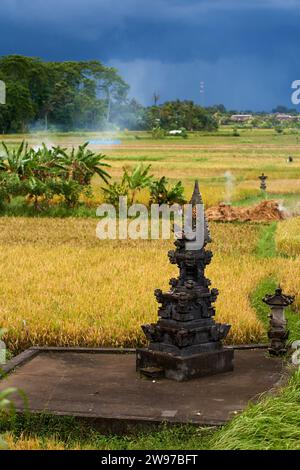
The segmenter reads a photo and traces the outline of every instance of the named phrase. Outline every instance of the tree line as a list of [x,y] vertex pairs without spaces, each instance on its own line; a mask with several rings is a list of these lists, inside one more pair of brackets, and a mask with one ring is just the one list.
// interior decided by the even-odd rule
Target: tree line
[[18,55],[0,56],[0,79],[6,83],[6,105],[0,105],[0,133],[27,132],[31,130],[57,130],[61,131],[84,130],[101,130],[110,129],[114,126],[121,129],[138,130],[150,130],[157,127],[167,130],[178,128],[184,128],[188,130],[213,130],[217,128],[217,123],[212,111],[203,108],[190,101],[174,101],[148,107],[144,107],[136,100],[129,97],[129,86],[123,79],[115,68],[105,66],[99,61],[83,61],[47,62],[40,59]]

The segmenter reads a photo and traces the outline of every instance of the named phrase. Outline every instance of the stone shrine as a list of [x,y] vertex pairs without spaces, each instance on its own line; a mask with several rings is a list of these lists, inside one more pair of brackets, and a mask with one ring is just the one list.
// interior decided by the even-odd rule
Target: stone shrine
[[[143,325],[142,328],[149,342],[149,347],[137,349],[137,370],[149,377],[164,377],[180,381],[233,370],[233,361],[234,353],[233,349],[223,347],[222,341],[226,338],[231,326],[227,324],[218,323],[214,320],[215,312],[213,305],[218,295],[218,289],[210,289],[210,280],[205,277],[205,270],[212,260],[212,252],[206,249],[206,245],[211,242],[207,221],[204,214],[203,233],[203,243],[195,249],[190,249],[190,236],[188,240],[183,230],[182,236],[175,241],[176,250],[172,250],[168,254],[170,262],[177,265],[179,269],[179,276],[170,280],[170,290],[164,294],[159,288],[155,292],[155,296],[160,306],[158,312],[159,319],[157,323]],[[190,203],[193,208],[192,226],[194,230],[196,223],[196,210],[203,204],[199,189],[198,183],[196,180],[193,194]]]

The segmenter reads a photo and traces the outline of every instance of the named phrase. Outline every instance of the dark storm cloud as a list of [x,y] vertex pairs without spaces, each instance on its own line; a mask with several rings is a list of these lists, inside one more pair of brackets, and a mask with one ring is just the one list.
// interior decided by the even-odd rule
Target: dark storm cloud
[[231,107],[269,108],[281,102],[289,104],[290,82],[298,78],[298,62],[300,39],[298,32],[300,17],[300,2],[289,0],[101,0],[2,0],[0,8],[0,28],[1,54],[20,53],[55,60],[96,58],[119,67],[132,86],[132,94],[148,103],[154,89],[159,89],[162,99],[187,98],[199,100],[199,82],[203,79],[206,83],[206,104],[222,102]]

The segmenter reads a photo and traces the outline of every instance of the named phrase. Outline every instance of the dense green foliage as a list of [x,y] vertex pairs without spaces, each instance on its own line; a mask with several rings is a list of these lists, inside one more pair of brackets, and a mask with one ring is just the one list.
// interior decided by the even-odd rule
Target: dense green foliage
[[202,130],[213,131],[218,128],[218,122],[211,113],[200,106],[195,104],[193,101],[181,101],[177,100],[175,101],[165,102],[163,105],[149,107],[146,113],[147,128],[150,128],[167,130],[178,129],[185,129],[189,131],[196,130]]
[[183,101],[170,102],[160,106],[145,108],[135,100],[128,97],[129,87],[114,68],[105,66],[99,61],[83,61],[45,62],[37,58],[33,58],[16,55],[0,57],[0,80],[5,81],[7,94],[6,105],[0,105],[0,132],[4,133],[19,132],[26,132],[30,130],[99,130],[116,128],[138,130],[150,130],[157,125],[157,119],[161,120],[161,127],[168,130],[178,127],[197,130],[201,129],[210,130],[216,129],[217,123],[209,112],[191,102]]
[[171,205],[176,203],[179,204],[185,204],[186,202],[184,195],[184,188],[181,181],[177,182],[173,187],[169,187],[168,183],[168,179],[164,176],[159,179],[152,182],[150,186],[150,202],[154,204],[169,204]]
[[66,130],[75,128],[82,129],[96,129],[103,128],[111,119],[111,113],[126,102],[127,98],[128,86],[118,74],[115,69],[105,66],[98,61],[77,62],[73,61],[61,62],[43,62],[39,59],[13,55],[0,58],[0,79],[5,82],[7,91],[7,104],[0,107],[0,128],[2,132],[23,132],[34,126],[42,129],[55,128]]
[[185,204],[186,202],[184,195],[184,187],[180,181],[170,187],[168,180],[165,176],[155,180],[152,175],[149,174],[151,166],[140,163],[130,170],[125,167],[123,169],[123,176],[120,183],[116,182],[108,183],[107,186],[102,188],[105,201],[117,207],[121,196],[127,196],[130,204],[137,202],[136,199],[141,190],[147,188],[150,193],[149,204],[166,204],[171,205],[176,203],[179,204]]
[[41,209],[48,206],[50,201],[55,195],[62,196],[68,207],[75,207],[78,203],[81,193],[91,194],[91,179],[96,174],[107,183],[110,176],[106,170],[110,165],[104,162],[105,156],[101,154],[96,154],[87,148],[88,143],[81,145],[75,151],[74,147],[70,152],[58,146],[48,149],[44,144],[38,149],[29,148],[23,141],[17,148],[8,148],[6,144],[2,143],[4,154],[0,155],[0,204],[19,196],[25,197],[29,202],[33,202],[36,209]]

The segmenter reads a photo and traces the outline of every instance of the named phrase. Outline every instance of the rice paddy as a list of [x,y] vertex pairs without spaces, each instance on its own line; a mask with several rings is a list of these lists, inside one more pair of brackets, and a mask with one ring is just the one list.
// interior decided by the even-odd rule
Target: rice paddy
[[[134,347],[145,343],[140,324],[157,321],[157,306],[153,293],[155,288],[168,289],[168,280],[178,271],[168,263],[167,252],[172,246],[172,241],[119,240],[99,240],[96,236],[97,217],[30,217],[24,214],[18,217],[0,217],[0,328],[7,328],[5,340],[11,353],[16,354],[33,345],[74,346],[101,346]],[[225,200],[237,205],[250,205],[265,197],[260,191],[258,177],[263,171],[268,175],[268,198],[277,198],[288,210],[290,215],[296,214],[300,195],[300,151],[297,134],[275,135],[274,131],[241,131],[241,137],[236,139],[222,130],[216,135],[195,134],[187,140],[169,139],[154,141],[145,134],[126,133],[116,137],[122,140],[121,146],[102,148],[112,165],[112,177],[117,180],[121,175],[123,166],[133,166],[142,161],[150,162],[153,175],[167,177],[172,181],[181,180],[186,188],[186,197],[190,196],[194,179],[199,178],[205,204],[209,207]],[[267,311],[261,308],[261,297],[279,283],[287,293],[297,295],[289,315],[292,340],[298,338],[300,332],[299,217],[291,217],[286,220],[269,224],[259,223],[209,223],[214,242],[208,247],[215,255],[206,273],[220,293],[216,303],[216,319],[232,324],[227,343],[254,343],[266,341]],[[209,430],[181,428],[173,431],[163,430],[153,434],[119,438],[101,436],[89,429],[89,440],[79,431],[69,438],[70,430],[76,427],[67,423],[54,424],[58,434],[53,433],[53,425],[42,423],[40,431],[32,432],[32,424],[21,424],[22,434],[16,426],[5,436],[11,449],[79,449],[196,448],[227,449],[298,448],[297,402],[299,377],[296,377],[289,388],[277,397],[271,397],[252,407],[215,435]],[[44,140],[68,147],[96,137],[92,133],[48,136],[24,136],[34,145]],[[97,204],[103,200],[100,181],[94,179],[94,196],[87,201],[92,215]],[[22,136],[3,136],[11,146],[22,140]],[[140,202],[148,202],[149,194],[143,190],[139,195]],[[295,161],[291,164],[286,162],[287,155],[293,155]]]
[[[5,340],[13,353],[20,352],[30,345],[93,346],[137,346],[145,341],[139,325],[156,320],[157,306],[153,294],[154,288],[168,289],[168,279],[176,274],[176,269],[168,263],[167,252],[172,246],[172,241],[100,241],[95,234],[97,220],[84,218],[62,218],[2,217],[0,221],[1,270],[0,289],[0,326],[9,329]],[[185,185],[187,198],[191,194],[193,179],[199,178],[206,206],[214,205],[226,199],[238,204],[261,197],[257,176],[269,167],[270,199],[273,191],[280,192],[286,202],[291,194],[297,199],[300,176],[300,152],[295,135],[274,136],[270,131],[245,131],[242,138],[234,138],[221,132],[219,136],[196,135],[186,140],[168,139],[156,142],[143,135],[138,140],[130,133],[121,136],[122,145],[104,149],[112,165],[112,177],[118,179],[124,165],[134,165],[141,160],[150,161],[154,175],[164,175],[173,180],[181,179]],[[298,271],[299,244],[298,235],[299,219],[293,218],[278,224],[275,237],[277,254],[273,260],[256,252],[263,234],[258,224],[230,224],[211,223],[211,229],[214,241],[211,247],[214,257],[207,274],[220,292],[216,305],[217,319],[232,325],[228,339],[229,343],[260,342],[265,335],[265,328],[251,305],[251,293],[262,280],[269,276],[277,278],[290,293],[296,293],[300,282]],[[47,140],[66,147],[91,139],[91,135],[75,135],[53,135]],[[88,202],[96,206],[102,199],[99,180],[94,180],[94,199]],[[34,146],[43,136],[25,136]],[[284,157],[292,151],[295,159],[291,167]],[[4,138],[12,146],[22,139],[13,137]],[[142,191],[139,196],[140,202],[147,202],[147,191]],[[292,258],[283,259],[283,254]]]

